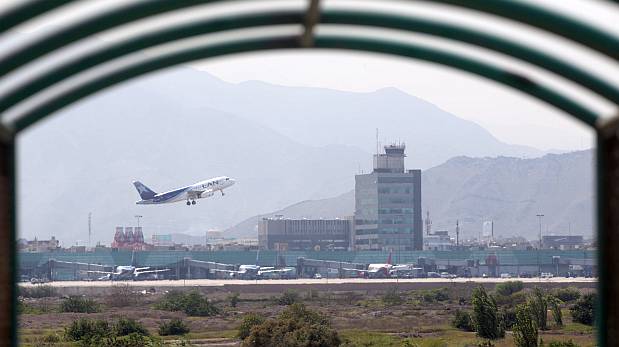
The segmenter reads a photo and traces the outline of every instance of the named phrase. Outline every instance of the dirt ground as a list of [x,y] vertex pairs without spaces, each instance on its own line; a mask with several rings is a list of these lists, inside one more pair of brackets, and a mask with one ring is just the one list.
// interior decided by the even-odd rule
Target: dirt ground
[[[295,291],[298,300],[310,308],[321,312],[330,318],[334,327],[349,346],[404,346],[404,340],[413,341],[419,346],[476,346],[483,341],[470,332],[462,332],[450,326],[456,309],[471,310],[469,297],[475,285],[458,283],[439,288],[411,290],[394,286],[381,290],[318,290],[312,289]],[[187,317],[184,313],[157,310],[152,307],[164,294],[166,290],[157,290],[153,293],[131,290],[130,300],[120,298],[113,287],[112,292],[92,296],[103,307],[100,313],[83,314],[79,313],[58,313],[63,297],[39,298],[24,298],[23,302],[28,309],[19,318],[20,340],[23,345],[40,345],[41,338],[47,334],[63,334],[64,328],[80,317],[112,320],[123,317],[136,319],[146,326],[152,334],[156,335],[159,323],[175,318],[182,318],[192,330],[187,337],[196,346],[237,346],[240,342],[235,338],[236,330],[243,316],[248,313],[257,313],[270,318],[277,316],[285,307],[276,302],[281,293],[241,293],[236,307],[231,307],[229,297],[232,292],[204,290],[205,294],[222,311],[214,317]],[[594,328],[571,322],[567,303],[563,306],[565,327],[552,327],[542,334],[545,342],[574,340],[579,346],[595,346],[595,333]],[[505,338],[494,342],[495,346],[513,346],[513,338],[509,331]],[[434,297],[437,290],[447,294],[438,300]],[[582,292],[594,290],[591,288],[580,288]],[[395,299],[385,293],[396,294]]]

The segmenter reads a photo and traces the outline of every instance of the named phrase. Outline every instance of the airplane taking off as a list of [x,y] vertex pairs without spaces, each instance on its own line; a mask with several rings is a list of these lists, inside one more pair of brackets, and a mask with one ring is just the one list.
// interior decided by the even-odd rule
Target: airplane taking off
[[223,190],[231,186],[235,183],[235,180],[226,176],[221,176],[207,180],[201,181],[189,186],[161,193],[156,193],[137,180],[133,182],[142,200],[136,202],[136,204],[159,204],[176,202],[185,200],[187,205],[196,205],[196,199],[209,197],[214,195],[216,191],[220,191],[223,197],[224,193]]

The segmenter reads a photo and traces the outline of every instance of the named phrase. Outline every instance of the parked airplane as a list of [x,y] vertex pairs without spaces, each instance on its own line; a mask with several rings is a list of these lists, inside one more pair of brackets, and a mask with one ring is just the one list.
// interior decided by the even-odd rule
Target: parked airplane
[[231,278],[246,279],[251,280],[265,278],[273,278],[277,277],[282,278],[291,278],[296,277],[296,269],[288,267],[281,268],[258,266],[260,250],[256,255],[256,260],[255,264],[244,264],[239,266],[238,271],[230,270],[212,270],[215,272],[223,273]]
[[235,182],[235,180],[226,176],[221,176],[207,180],[201,181],[189,186],[161,193],[156,193],[145,185],[138,181],[134,181],[133,183],[139,193],[142,200],[136,202],[136,204],[159,204],[176,202],[185,200],[187,205],[195,205],[197,199],[213,196],[215,192],[220,191],[223,197],[224,193],[224,189],[232,186]]
[[120,266],[117,266],[114,272],[96,271],[86,271],[89,273],[104,274],[104,276],[98,278],[98,280],[110,280],[114,281],[131,280],[135,280],[156,279],[156,274],[170,271],[170,269],[153,269],[152,271],[150,267],[121,266]]
[[104,276],[99,277],[98,280],[111,280],[115,281],[124,280],[135,280],[156,279],[156,274],[170,271],[170,269],[152,269],[152,271],[150,267],[136,267],[135,254],[133,251],[132,254],[131,265],[125,266],[116,266],[114,272],[102,271],[94,270],[86,271],[87,273],[98,274],[103,274]]
[[383,264],[369,264],[368,267],[367,273],[368,277],[373,278],[384,278],[389,277],[390,271],[393,267],[392,262],[392,255],[390,251],[387,261],[387,263]]

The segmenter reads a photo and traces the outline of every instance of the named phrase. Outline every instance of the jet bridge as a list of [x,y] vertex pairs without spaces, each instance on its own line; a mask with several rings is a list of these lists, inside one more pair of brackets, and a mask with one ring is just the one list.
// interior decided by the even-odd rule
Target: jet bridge
[[188,258],[184,258],[184,265],[187,270],[187,278],[208,278],[213,277],[213,270],[217,270],[232,271],[236,270],[236,266],[231,264],[217,263],[218,262],[206,261],[195,260]]
[[297,259],[297,275],[300,277],[311,277],[318,273],[333,277],[333,273],[337,273],[337,277],[355,277],[358,272],[353,270],[366,270],[368,265],[364,264],[331,260],[307,259],[301,257]]
[[92,278],[101,277],[88,272],[89,271],[113,271],[113,267],[99,264],[95,264],[79,262],[72,262],[50,259],[48,262],[41,264],[40,268],[45,269],[48,278],[52,281],[59,278],[63,279],[72,275],[74,280],[86,278]]

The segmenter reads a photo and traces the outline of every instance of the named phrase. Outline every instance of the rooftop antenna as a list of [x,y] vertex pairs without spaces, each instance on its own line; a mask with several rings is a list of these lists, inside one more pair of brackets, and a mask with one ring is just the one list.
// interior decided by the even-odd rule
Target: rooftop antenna
[[456,246],[459,246],[459,235],[460,231],[459,226],[459,220],[457,220],[456,223]]
[[426,223],[426,231],[427,235],[430,235],[431,231],[432,223],[431,218],[430,220],[429,210],[427,210]]
[[144,217],[141,215],[135,215],[134,217],[136,218],[137,222],[137,226],[139,229],[140,225],[140,218]]

